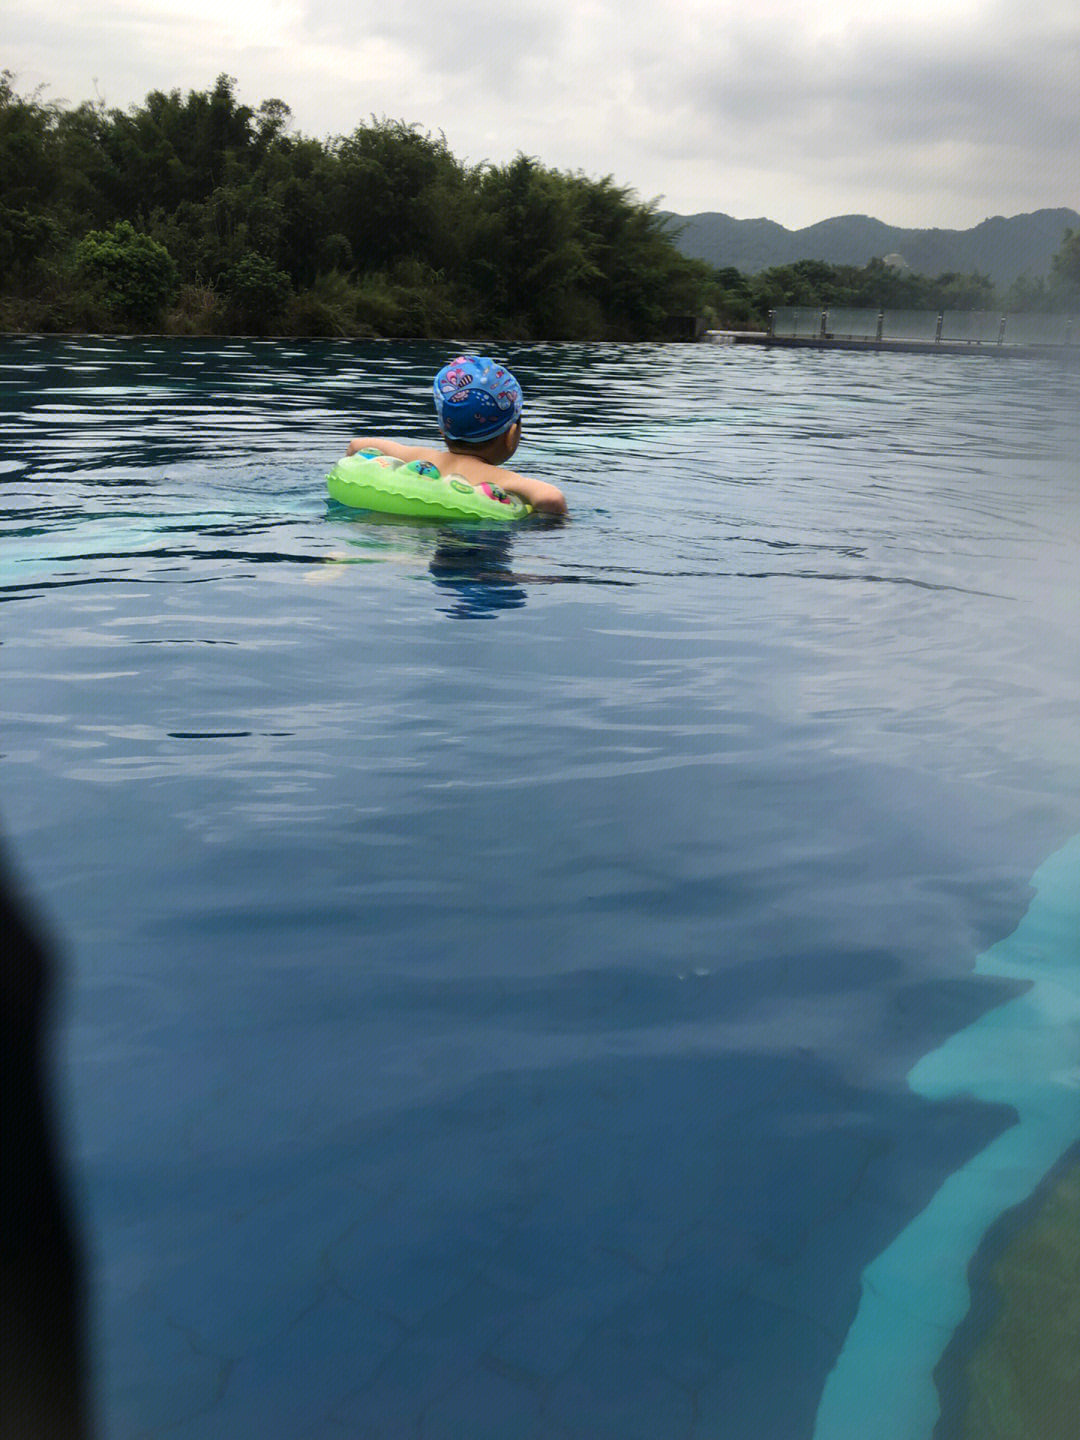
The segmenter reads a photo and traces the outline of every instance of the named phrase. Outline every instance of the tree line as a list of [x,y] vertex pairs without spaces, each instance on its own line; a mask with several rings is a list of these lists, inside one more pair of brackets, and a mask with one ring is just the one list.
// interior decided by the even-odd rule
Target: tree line
[[[681,255],[668,220],[615,180],[553,170],[522,153],[506,165],[464,165],[451,154],[444,139],[399,121],[373,120],[343,137],[318,140],[292,132],[290,108],[274,98],[252,108],[237,99],[234,79],[223,74],[208,91],[155,91],[126,112],[89,101],[72,107],[18,94],[10,71],[0,74],[0,329],[10,331],[165,331],[182,335],[226,333],[444,338],[467,333],[502,340],[663,338],[672,315],[699,315],[714,325],[758,328],[774,305],[876,305],[891,308],[994,308],[1005,303],[984,275],[925,277],[893,271],[879,259],[860,269],[809,260],[748,276]],[[1080,296],[1080,235],[1067,234],[1050,282],[1027,294],[1025,308],[1048,308]]]

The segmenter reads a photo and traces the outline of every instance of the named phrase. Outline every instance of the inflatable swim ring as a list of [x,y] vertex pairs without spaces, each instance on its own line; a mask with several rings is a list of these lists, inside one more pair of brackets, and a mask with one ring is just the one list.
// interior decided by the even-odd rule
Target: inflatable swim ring
[[336,464],[327,476],[327,486],[331,498],[346,506],[389,514],[441,520],[486,519],[505,521],[517,520],[531,513],[531,507],[518,497],[506,494],[494,485],[473,486],[459,476],[439,474],[435,466],[427,461],[404,462],[369,450],[345,457]]

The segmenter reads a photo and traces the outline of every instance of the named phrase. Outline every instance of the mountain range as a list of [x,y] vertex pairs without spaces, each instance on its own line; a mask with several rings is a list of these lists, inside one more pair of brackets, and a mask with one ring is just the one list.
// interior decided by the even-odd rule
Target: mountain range
[[669,214],[672,227],[682,227],[675,241],[681,252],[720,267],[731,266],[748,274],[807,258],[862,267],[876,256],[899,255],[917,273],[933,276],[949,272],[986,274],[998,287],[1006,287],[1022,274],[1034,278],[1049,275],[1052,256],[1060,249],[1066,228],[1080,228],[1080,213],[1060,207],[1011,217],[994,216],[967,230],[913,229],[891,226],[865,215],[838,216],[794,231],[768,219],[739,220],[723,213]]

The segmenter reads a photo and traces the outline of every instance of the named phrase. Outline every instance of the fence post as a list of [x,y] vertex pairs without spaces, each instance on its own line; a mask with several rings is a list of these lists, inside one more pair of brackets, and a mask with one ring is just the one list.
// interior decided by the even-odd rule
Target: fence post
[[937,317],[935,337],[935,343],[940,344],[942,336],[943,322],[943,312],[939,312]]
[[880,343],[883,337],[884,313],[880,309],[877,316],[876,331],[876,341]]
[[1007,317],[1003,315],[1000,320],[997,341],[997,345],[1003,345],[1005,338]]
[[827,335],[828,323],[828,309],[823,309],[821,313],[820,326],[820,338],[825,339]]

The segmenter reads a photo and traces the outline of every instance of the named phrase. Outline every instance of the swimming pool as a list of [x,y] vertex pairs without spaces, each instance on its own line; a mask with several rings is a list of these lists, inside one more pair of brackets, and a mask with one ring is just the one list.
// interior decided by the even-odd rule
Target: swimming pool
[[353,432],[429,433],[430,377],[449,351],[425,344],[0,341],[4,750],[0,813],[25,878],[67,947],[61,1076],[71,1159],[92,1253],[99,1408],[106,1437],[512,1437],[928,1440],[936,1424],[959,1436],[971,1402],[958,1335],[986,1236],[1080,1145],[1078,998],[1080,375],[1050,363],[675,346],[532,346],[507,353],[527,396],[520,469],[564,486],[572,520],[529,519],[510,534],[378,520],[328,506],[322,477]]

